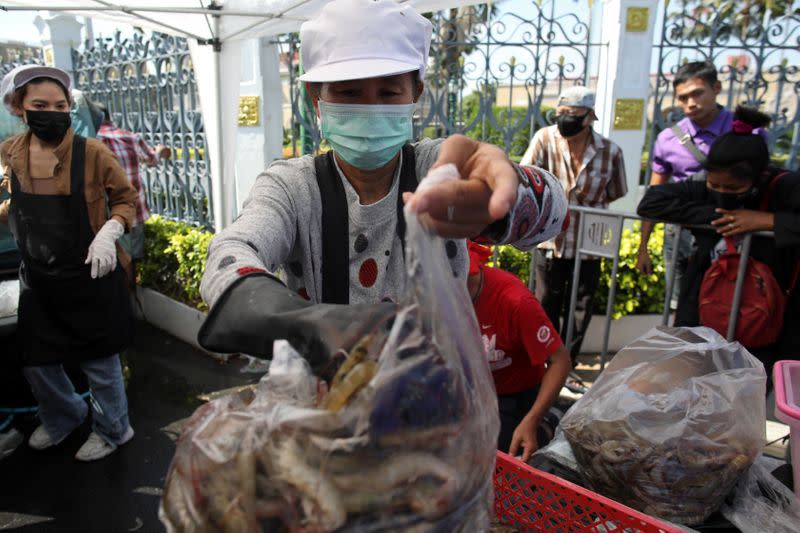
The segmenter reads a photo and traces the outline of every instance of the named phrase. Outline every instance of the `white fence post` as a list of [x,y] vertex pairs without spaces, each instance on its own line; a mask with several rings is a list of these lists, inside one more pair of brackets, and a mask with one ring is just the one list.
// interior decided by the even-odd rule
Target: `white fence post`
[[602,27],[602,42],[608,43],[607,53],[601,55],[597,91],[598,131],[619,145],[624,154],[629,194],[612,205],[616,210],[633,211],[638,201],[637,194],[639,181],[640,161],[646,133],[646,111],[649,93],[649,76],[653,43],[654,26],[657,16],[658,0],[604,0]]
[[236,205],[239,209],[248,196],[257,176],[275,159],[282,157],[283,126],[282,121],[282,92],[280,78],[277,45],[271,44],[272,38],[263,38],[242,41],[241,73],[239,105],[239,125],[237,134],[236,167]]
[[264,122],[263,132],[265,136],[263,146],[263,150],[266,166],[276,159],[282,159],[283,155],[284,101],[284,90],[281,78],[279,48],[275,36],[260,38],[260,61],[262,92],[264,96],[263,110]]
[[38,16],[34,19],[34,23],[39,31],[43,54],[43,58],[46,65],[59,68],[66,71],[72,76],[73,66],[71,52],[72,47],[77,48],[81,43],[81,32],[83,25],[75,16],[59,14],[46,17]]

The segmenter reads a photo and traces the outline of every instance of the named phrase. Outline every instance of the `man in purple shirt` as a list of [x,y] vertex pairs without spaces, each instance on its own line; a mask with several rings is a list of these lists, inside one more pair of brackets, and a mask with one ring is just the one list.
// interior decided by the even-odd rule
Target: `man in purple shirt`
[[[668,181],[681,181],[702,170],[701,164],[686,147],[689,138],[701,153],[707,154],[715,138],[731,129],[733,118],[733,112],[717,104],[716,114],[707,126],[703,127],[687,117],[677,123],[678,128],[684,133],[680,138],[672,128],[664,129],[658,136],[653,149],[652,171],[654,176],[658,175],[662,183]],[[651,184],[655,183],[651,178]]]
[[[715,138],[732,128],[733,113],[716,103],[717,96],[721,91],[721,85],[718,80],[716,67],[709,61],[687,62],[679,68],[673,81],[675,97],[685,116],[674,126],[661,131],[653,147],[651,186],[674,181],[681,181],[702,170],[702,162]],[[678,261],[672,298],[671,307],[676,308],[682,274],[691,251],[692,237],[688,232],[681,232],[679,238],[676,226],[666,225],[664,240],[664,252],[667,280],[670,275],[670,260],[674,246],[678,246]],[[644,221],[642,225],[642,237],[638,254],[637,268],[643,273],[649,275],[654,271],[647,247],[654,223]]]

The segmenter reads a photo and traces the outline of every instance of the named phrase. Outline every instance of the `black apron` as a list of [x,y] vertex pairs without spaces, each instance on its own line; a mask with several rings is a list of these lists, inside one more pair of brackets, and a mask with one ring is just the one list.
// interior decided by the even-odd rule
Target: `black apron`
[[20,279],[21,286],[18,311],[18,330],[24,366],[49,365],[111,356],[128,346],[132,340],[134,323],[129,293],[125,283],[124,272],[118,262],[116,269],[102,278],[92,279],[89,265],[84,264],[94,233],[90,225],[84,192],[85,138],[74,135],[72,150],[70,195],[37,195],[22,192],[16,175],[12,172],[11,179],[12,188],[9,226],[21,254]]

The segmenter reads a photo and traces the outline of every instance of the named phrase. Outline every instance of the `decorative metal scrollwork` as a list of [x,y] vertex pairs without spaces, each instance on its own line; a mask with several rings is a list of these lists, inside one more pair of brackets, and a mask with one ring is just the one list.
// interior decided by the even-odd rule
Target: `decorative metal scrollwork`
[[[800,17],[794,13],[800,6],[800,2],[795,1],[785,15],[772,17],[770,12],[751,11],[760,15],[755,20],[745,20],[741,18],[740,8],[731,3],[732,9],[711,8],[694,1],[685,0],[681,2],[665,2],[660,40],[656,45],[658,57],[655,67],[656,75],[651,92],[652,106],[651,143],[658,132],[678,121],[682,116],[672,91],[672,80],[679,66],[687,61],[708,60],[718,66],[718,74],[722,89],[718,102],[731,108],[741,103],[758,107],[772,117],[773,121],[769,129],[770,151],[774,160],[792,170],[798,169],[798,150],[800,146],[800,26]],[[649,164],[645,179],[649,180]]]
[[74,73],[77,87],[89,95],[92,100],[106,105],[115,124],[122,128],[139,133],[152,146],[162,144],[173,148],[173,158],[154,167],[143,167],[141,172],[150,211],[169,218],[211,228],[214,224],[211,209],[211,180],[205,152],[206,143],[195,78],[186,39],[159,33],[148,36],[138,32],[124,40],[118,31],[113,38],[99,38],[84,45],[83,52],[72,51]]
[[[513,157],[520,158],[535,130],[552,123],[552,112],[542,104],[553,101],[562,88],[575,84],[586,85],[591,77],[588,58],[591,51],[606,46],[590,41],[591,29],[588,23],[571,13],[556,15],[555,1],[531,1],[524,11],[527,17],[508,12],[498,15],[492,4],[465,7],[438,12],[429,16],[433,26],[432,43],[424,90],[414,122],[414,137],[439,137],[458,132],[497,144]],[[289,95],[292,112],[292,126],[288,132],[295,156],[319,149],[320,137],[313,111],[303,96],[301,84],[297,82],[299,42],[295,34],[280,37],[281,57],[288,70],[290,87]]]

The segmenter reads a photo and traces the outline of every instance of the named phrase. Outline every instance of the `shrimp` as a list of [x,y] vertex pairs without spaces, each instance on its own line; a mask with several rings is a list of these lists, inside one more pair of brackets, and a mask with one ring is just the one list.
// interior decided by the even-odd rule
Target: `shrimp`
[[288,439],[278,448],[276,464],[279,478],[293,487],[300,493],[305,514],[311,525],[326,531],[333,531],[345,524],[346,518],[346,512],[340,494],[336,487],[325,474],[305,463],[304,456],[297,442],[293,439]]

